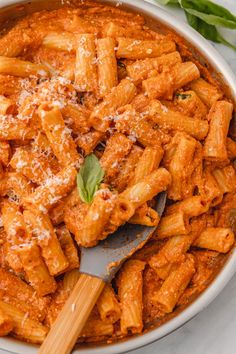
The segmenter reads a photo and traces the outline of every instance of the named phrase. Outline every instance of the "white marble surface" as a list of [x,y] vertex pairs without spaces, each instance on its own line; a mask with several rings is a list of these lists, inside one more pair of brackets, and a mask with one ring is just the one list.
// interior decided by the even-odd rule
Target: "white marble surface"
[[[132,354],[207,354],[236,354],[236,274],[234,277],[219,296],[200,314],[181,328],[159,341],[137,350],[130,352]],[[221,53],[229,63],[236,74],[236,52],[222,45],[213,44]],[[236,14],[236,0],[215,0],[215,2],[225,6]],[[180,11],[166,6],[166,10],[185,21],[184,14]],[[236,31],[224,31],[223,33],[236,45]],[[10,354],[7,352],[0,350],[0,354]],[[147,0],[150,2],[155,3],[153,0]]]

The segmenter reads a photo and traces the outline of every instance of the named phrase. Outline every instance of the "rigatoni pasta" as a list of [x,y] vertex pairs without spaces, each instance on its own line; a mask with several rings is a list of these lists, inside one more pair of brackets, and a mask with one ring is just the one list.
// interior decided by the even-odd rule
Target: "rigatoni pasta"
[[59,109],[51,107],[45,106],[39,106],[39,113],[41,120],[43,130],[49,141],[52,150],[59,161],[63,165],[61,166],[66,166],[74,164],[79,163],[79,156],[76,149],[76,146],[72,138],[68,129],[65,125],[62,115]]
[[17,337],[21,339],[23,338],[33,343],[38,343],[38,344],[42,343],[45,338],[48,331],[46,326],[44,326],[38,322],[35,321],[27,318],[27,312],[26,314],[12,306],[0,300],[0,310],[6,314],[12,321],[13,325],[13,332]]
[[211,108],[209,115],[209,119],[210,123],[209,132],[204,145],[204,151],[203,149],[205,159],[213,161],[216,160],[223,161],[227,159],[226,139],[230,121],[232,117],[233,105],[226,101],[217,101]]
[[34,64],[30,62],[22,61],[19,59],[0,56],[0,73],[14,76],[23,77],[28,77],[31,75],[35,75],[41,77],[46,77],[50,75],[50,73],[47,67],[41,64]]
[[181,63],[182,60],[180,55],[179,52],[175,51],[175,52],[167,54],[165,54],[159,57],[155,58],[149,58],[141,60],[137,60],[132,63],[127,65],[126,69],[128,74],[136,83],[141,82],[146,79],[148,75],[151,70],[157,70],[158,73],[162,68],[164,66],[168,67],[172,67],[175,65],[179,63]]
[[105,96],[110,92],[113,87],[117,86],[118,81],[117,72],[117,67],[115,55],[115,41],[111,38],[107,38],[97,39],[97,48],[98,70],[98,77],[99,93],[101,97]]
[[130,331],[132,333],[141,333],[143,325],[142,318],[142,272],[145,266],[144,262],[137,260],[129,260],[125,265],[119,276],[118,281],[118,294],[121,304],[121,332],[126,334]]
[[95,39],[93,34],[78,34],[75,39],[76,41],[76,55],[75,78],[75,82],[77,86],[79,91],[93,91],[97,89],[97,75],[96,58],[95,43]]
[[115,293],[113,289],[110,285],[107,285],[104,289],[97,302],[97,307],[101,317],[102,321],[113,323],[117,322],[117,320],[119,320],[121,313],[120,305],[118,301]]
[[164,41],[160,42],[152,40],[151,41],[147,40],[139,40],[121,37],[118,40],[118,47],[116,55],[119,58],[133,59],[134,60],[138,59],[153,58],[158,57],[166,53],[174,52],[176,48],[174,41]]
[[234,235],[232,230],[227,228],[206,228],[208,229],[204,230],[194,242],[193,244],[198,247],[203,248],[205,248],[223,253],[227,253],[231,248],[234,242]]
[[129,103],[134,97],[136,93],[136,88],[134,84],[129,79],[124,79],[115,87],[113,89],[105,98],[102,103],[96,106],[90,117],[90,123],[93,128],[99,131],[104,132],[108,129],[111,124],[112,120],[115,115],[117,109]]
[[25,223],[26,223],[27,231],[31,238],[34,239],[39,246],[40,247],[42,256],[48,268],[50,274],[54,276],[59,274],[69,267],[69,263],[65,256],[63,252],[59,241],[54,230],[51,222],[48,216],[36,210],[25,210],[23,214]]
[[171,312],[190,281],[192,277],[195,272],[194,261],[194,256],[188,255],[185,261],[180,264],[175,270],[173,270],[164,282],[158,293],[153,296],[153,301],[159,303],[161,307],[166,314]]

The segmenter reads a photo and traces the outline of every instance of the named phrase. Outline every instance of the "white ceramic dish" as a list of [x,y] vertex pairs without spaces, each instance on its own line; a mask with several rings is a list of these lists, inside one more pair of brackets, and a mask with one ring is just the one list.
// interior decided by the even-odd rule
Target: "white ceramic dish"
[[[82,348],[74,351],[74,353],[81,354],[109,354],[124,353],[151,343],[167,335],[183,325],[195,316],[201,311],[219,294],[236,271],[236,250],[234,250],[224,267],[212,283],[196,300],[177,316],[161,326],[142,335],[129,339],[125,341],[108,345],[100,345],[90,348]],[[220,73],[224,82],[230,89],[232,97],[236,104],[236,78],[228,65],[225,61],[209,42],[208,42],[194,30],[185,24],[179,21],[158,7],[141,0],[124,0],[118,4],[126,4],[136,12],[146,14],[174,30],[184,38],[200,52],[217,73]],[[0,338],[0,348],[11,353],[24,354],[32,354],[37,353],[37,346],[26,344],[17,340],[6,338]],[[21,0],[0,0],[0,10],[7,6],[24,3],[29,4],[29,1]],[[109,0],[105,2],[115,3],[115,0]],[[40,0],[32,0],[31,3]]]

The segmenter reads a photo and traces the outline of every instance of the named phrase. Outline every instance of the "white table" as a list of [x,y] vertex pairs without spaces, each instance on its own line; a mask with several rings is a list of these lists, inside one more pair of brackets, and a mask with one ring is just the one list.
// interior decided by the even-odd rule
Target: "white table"
[[[236,354],[236,274],[224,290],[205,310],[192,320],[176,331],[163,339],[140,349],[130,352],[132,354],[219,354]],[[236,74],[236,52],[222,45],[214,44],[215,46],[230,64]],[[236,14],[236,0],[216,0],[214,1],[225,6]],[[172,13],[182,19],[184,19],[182,12],[172,8],[166,7],[166,10]],[[232,40],[236,46],[236,31],[229,35],[229,31],[224,31],[228,39]],[[0,350],[0,354],[10,354],[1,350]],[[152,0],[147,1],[154,3]]]

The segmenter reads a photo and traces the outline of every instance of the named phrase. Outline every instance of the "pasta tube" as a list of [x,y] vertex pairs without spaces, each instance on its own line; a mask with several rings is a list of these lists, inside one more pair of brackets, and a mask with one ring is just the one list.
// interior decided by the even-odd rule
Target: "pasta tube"
[[57,228],[56,232],[63,252],[67,259],[69,264],[67,269],[66,270],[67,272],[73,269],[78,268],[79,268],[79,259],[78,252],[70,233],[67,229],[67,228],[63,226],[64,227]]
[[43,39],[42,44],[43,46],[48,48],[66,51],[70,52],[71,51],[75,51],[76,49],[76,42],[74,34],[67,32],[58,33],[56,32],[49,32]]
[[47,215],[40,212],[36,210],[32,209],[33,210],[24,210],[23,214],[27,229],[28,234],[35,240],[40,247],[42,256],[48,268],[49,272],[52,276],[56,276],[66,270],[69,264],[63,252],[49,217]]
[[118,82],[117,71],[117,66],[115,54],[115,42],[112,38],[106,37],[108,38],[102,38],[97,40],[97,46],[98,68],[98,77],[99,93],[101,97],[105,97],[110,92],[113,87],[117,86]]
[[193,245],[202,248],[204,248],[222,253],[227,253],[232,247],[234,243],[234,234],[232,230],[228,228],[215,228],[211,227],[213,228],[206,228],[199,236],[194,242]]
[[162,239],[170,237],[177,235],[181,235],[188,234],[190,230],[189,223],[189,217],[185,216],[183,212],[177,212],[173,214],[172,214],[162,217],[159,225],[157,230],[157,234],[159,239]]
[[33,206],[37,208],[44,213],[45,213],[62,198],[66,196],[73,188],[75,184],[75,180],[77,172],[73,166],[68,166],[60,171],[58,174],[46,180],[41,186],[37,187],[33,193],[23,198],[23,203],[25,207],[29,209]]
[[144,39],[148,39],[153,37],[148,33],[142,30],[142,26],[135,24],[129,27],[125,26],[125,23],[123,26],[115,22],[109,22],[104,26],[103,31],[104,36],[113,37],[111,38],[124,37],[133,38]]
[[24,177],[21,173],[11,172],[7,172],[1,181],[0,188],[0,195],[3,196],[8,195],[6,194],[12,193],[17,196],[18,199],[22,202],[23,198],[28,196],[32,191],[32,188],[30,183],[27,178]]
[[201,100],[195,92],[191,90],[186,91],[182,92],[177,92],[175,96],[174,103],[177,110],[181,112],[186,116],[190,116],[195,118],[196,119],[207,119],[208,108]]
[[41,105],[39,108],[38,113],[40,117],[43,129],[49,141],[51,148],[58,160],[60,164],[64,167],[73,164],[78,164],[80,161],[79,155],[76,149],[76,146],[70,133],[66,127],[61,113],[59,109],[51,107],[47,105]]
[[118,48],[116,54],[117,58],[124,58],[133,60],[140,59],[153,58],[161,56],[163,54],[174,52],[176,48],[174,41],[164,40],[160,42],[153,40],[139,40],[128,38],[121,37],[117,39],[118,43]]
[[208,123],[207,121],[186,116],[176,111],[171,110],[164,106],[158,101],[153,100],[150,105],[149,112],[149,117],[157,124],[161,127],[171,130],[182,131],[190,135],[199,140],[203,140],[206,136],[208,132]]
[[18,253],[28,279],[33,288],[35,289],[39,296],[44,296],[48,294],[53,293],[56,289],[57,285],[54,279],[50,274],[41,256],[39,247],[33,242],[29,242],[20,245],[17,250]]
[[134,174],[134,170],[139,160],[142,155],[143,150],[139,147],[135,145],[133,145],[132,149],[128,155],[121,164],[120,170],[119,173],[116,178],[112,183],[116,189],[120,192],[124,191],[124,189],[128,186],[129,182],[133,179]]
[[76,142],[79,147],[84,151],[85,156],[86,156],[92,152],[103,138],[104,138],[104,133],[95,130],[91,130],[91,131],[85,134],[81,134],[77,137]]
[[17,148],[13,156],[10,161],[10,166],[18,172],[22,173],[26,177],[33,182],[37,184],[40,184],[46,179],[52,175],[52,170],[48,158],[42,155],[40,156],[33,152],[34,151],[27,150],[23,148]]
[[195,217],[200,215],[204,213],[209,209],[209,205],[203,200],[201,196],[192,196],[190,197],[185,199],[168,207],[165,213],[167,215],[173,214],[175,213],[182,212],[190,217]]
[[222,99],[223,95],[223,91],[222,93],[216,86],[214,86],[203,79],[201,78],[199,78],[191,83],[190,86],[191,89],[196,92],[196,93],[205,104],[209,107],[210,107],[217,101],[221,99]]
[[221,169],[219,168],[215,169],[212,173],[223,195],[224,194],[230,192],[234,192],[236,189],[236,175],[234,167],[230,165]]
[[129,134],[131,138],[135,141],[136,140],[145,147],[150,146],[158,146],[162,143],[165,143],[169,141],[169,137],[160,130],[154,129],[152,125],[147,121],[146,117],[137,113],[135,109],[131,105],[127,105],[125,111],[117,117],[116,122],[116,129],[120,132],[124,133]]
[[2,217],[2,221],[8,240],[14,244],[18,244],[25,240],[27,236],[26,235],[25,223],[24,222],[22,213],[20,211],[19,206],[15,203],[5,199],[2,203],[1,207]]
[[43,321],[45,317],[47,311],[47,307],[49,303],[49,298],[44,297],[40,297],[35,294],[35,290],[29,285],[16,276],[12,273],[0,267],[0,285],[1,289],[0,298],[1,300],[18,308],[18,309],[29,313],[29,317],[36,320]]
[[76,56],[75,77],[75,81],[78,90],[82,92],[87,91],[95,91],[97,88],[97,75],[96,58],[95,39],[93,34],[76,34]]
[[80,336],[82,338],[95,337],[110,336],[113,334],[114,330],[113,324],[105,322],[99,319],[93,318],[93,316],[90,316],[86,323]]
[[89,132],[88,118],[89,116],[90,111],[78,105],[67,104],[64,108],[61,109],[62,114],[64,119],[71,128],[72,128],[73,132],[76,132],[84,134]]
[[36,133],[34,129],[27,124],[27,122],[20,119],[16,117],[11,115],[6,115],[8,116],[2,116],[0,123],[0,141],[13,140],[25,140],[34,138],[34,137]]
[[209,132],[205,141],[203,152],[205,160],[216,161],[223,161],[227,160],[227,156],[226,139],[229,127],[229,124],[232,117],[233,108],[232,104],[226,101],[217,101],[212,107],[209,113],[210,127]]
[[118,282],[118,295],[120,300],[121,306],[121,315],[120,322],[121,330],[122,334],[126,334],[130,331],[132,333],[140,333],[143,327],[142,314],[142,310],[143,306],[142,301],[142,288],[143,284],[142,273],[145,267],[145,263],[141,261],[137,260],[130,260],[125,263],[119,275]]
[[171,155],[169,158],[167,152],[166,157],[166,165],[172,177],[172,183],[168,191],[168,195],[170,199],[176,200],[180,200],[187,197],[192,194],[192,192],[194,185],[192,178],[192,174],[194,170],[194,164],[197,162],[196,155],[198,149],[198,145],[196,140],[188,135],[181,133],[177,133],[173,139],[169,147]]
[[23,312],[10,305],[5,303],[2,301],[0,301],[0,310],[4,312],[12,321],[13,325],[13,333],[18,337],[32,343],[36,343],[38,344],[42,343],[45,338],[48,331],[47,327],[44,326],[40,323],[28,318],[27,313],[23,313]]
[[155,58],[148,58],[143,60],[139,60],[127,65],[126,68],[129,77],[133,79],[135,83],[139,83],[143,80],[147,79],[148,74],[151,70],[155,69],[159,72],[163,66],[173,67],[176,64],[181,63],[182,60],[180,55],[179,52],[175,51],[175,52],[167,54],[165,54],[159,57]]
[[146,175],[150,174],[153,170],[158,168],[163,156],[164,152],[162,148],[157,146],[158,147],[146,147],[143,152],[142,156],[140,158],[139,162],[138,162],[134,172],[134,177],[130,184],[135,184],[142,180]]
[[162,279],[166,279],[169,274],[169,269],[171,272],[171,267],[174,263],[178,263],[184,260],[185,254],[191,245],[193,240],[193,238],[191,234],[187,235],[173,236],[167,240],[167,241],[158,253],[153,255],[148,262],[151,268],[154,269],[158,276]]
[[75,238],[78,243],[79,244],[85,247],[90,247],[95,245],[100,240],[106,237],[106,233],[104,236],[104,229],[108,223],[113,209],[115,204],[115,199],[113,195],[109,190],[105,190],[101,189],[102,190],[98,191],[93,201],[88,210],[88,211],[80,228],[76,230]]
[[160,218],[157,212],[153,209],[147,206],[146,202],[145,204],[136,210],[134,215],[129,219],[129,223],[134,224],[144,225],[152,227],[155,226],[157,226],[160,220]]
[[174,91],[186,85],[190,82],[200,77],[200,73],[197,67],[194,63],[190,62],[184,62],[186,63],[178,64],[171,71],[168,66],[168,70],[164,70],[159,74],[155,76],[151,77],[147,79],[142,82],[142,86],[145,91],[150,99],[157,98],[172,98],[173,92]]
[[109,323],[114,323],[119,320],[121,312],[120,306],[117,299],[113,289],[110,285],[106,285],[96,304],[102,321]]
[[118,173],[119,171],[119,165],[125,157],[130,151],[132,147],[133,144],[131,140],[129,139],[124,135],[120,133],[116,133],[110,137],[107,142],[106,147],[102,156],[100,160],[100,163],[102,167],[105,172],[105,181],[113,180]]
[[203,172],[202,180],[199,186],[199,190],[202,200],[207,204],[212,207],[217,205],[220,204],[223,198],[223,193],[220,187],[212,173],[207,169],[206,168]]
[[48,69],[45,65],[41,64],[37,64],[26,61],[23,61],[19,59],[0,56],[0,74],[4,74],[9,75],[21,77],[29,77],[30,75],[34,75],[40,77],[46,77],[50,76],[50,73]]
[[114,87],[101,103],[96,106],[90,117],[90,123],[93,127],[95,129],[102,132],[106,132],[109,127],[117,109],[131,102],[134,97],[136,93],[136,86],[130,81],[132,80],[124,79],[117,85],[119,86]]
[[195,272],[195,266],[194,257],[191,255],[187,255],[186,260],[179,265],[175,270],[173,270],[164,282],[159,291],[153,296],[152,301],[158,303],[166,314],[172,312],[180,297],[186,288]]
[[167,170],[163,168],[158,168],[160,169],[155,170],[136,184],[125,189],[119,196],[125,200],[131,202],[136,209],[146,202],[146,201],[150,200],[159,193],[164,190],[168,187],[171,181],[171,177]]

